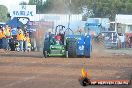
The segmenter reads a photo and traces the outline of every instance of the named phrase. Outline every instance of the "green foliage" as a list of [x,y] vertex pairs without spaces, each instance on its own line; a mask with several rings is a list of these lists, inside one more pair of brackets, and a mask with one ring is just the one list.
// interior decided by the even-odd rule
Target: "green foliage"
[[9,19],[7,17],[8,11],[7,7],[3,5],[0,5],[0,22],[5,22]]
[[93,17],[108,17],[112,19],[114,18],[116,14],[132,14],[132,0],[72,0],[72,5],[73,5],[75,6],[70,8],[75,9],[71,11],[74,13],[74,10],[76,14],[76,11],[81,12],[82,9],[78,9],[81,8],[84,6],[88,6],[87,7],[88,10],[92,10],[94,14]]
[[22,3],[21,1],[19,5],[25,5],[29,4],[24,1],[22,1]]
[[35,1],[34,3],[35,0],[29,0],[29,3],[27,4],[31,5],[35,5]]
[[[29,4],[32,5],[37,5],[37,12],[40,13],[46,13],[50,12],[57,13],[74,13],[79,14],[77,13],[82,13],[83,11],[82,7],[86,7],[88,11],[85,14],[86,17],[108,17],[112,19],[114,19],[116,14],[132,14],[132,0],[45,0],[47,1],[45,2],[42,0],[29,0]],[[93,15],[88,15],[91,14]],[[69,2],[71,1],[71,3]]]
[[47,1],[39,0],[29,0],[29,3],[27,4],[32,5],[36,5],[36,9],[37,13],[45,13],[50,9],[50,5],[52,1],[53,0],[45,0]]

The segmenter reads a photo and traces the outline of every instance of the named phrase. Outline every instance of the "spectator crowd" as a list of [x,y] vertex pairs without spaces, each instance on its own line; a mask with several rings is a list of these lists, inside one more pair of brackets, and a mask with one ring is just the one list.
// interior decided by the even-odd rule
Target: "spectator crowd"
[[[30,42],[29,33],[26,32],[28,31],[24,31],[20,28],[22,27],[17,27],[15,36],[13,33],[12,35],[12,32],[14,28],[15,27],[11,27],[7,25],[4,27],[0,26],[0,49],[3,49],[9,51],[14,47],[16,48],[16,45],[18,45],[19,51],[23,51],[21,52],[25,51],[25,53],[28,49],[28,46]],[[15,41],[17,42],[14,42]],[[15,44],[16,43],[18,44]]]

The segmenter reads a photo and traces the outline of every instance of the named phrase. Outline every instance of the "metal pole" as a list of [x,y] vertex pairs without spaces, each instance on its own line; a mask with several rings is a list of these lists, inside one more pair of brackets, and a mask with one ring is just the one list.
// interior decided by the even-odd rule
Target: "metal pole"
[[70,8],[71,4],[71,0],[70,0],[69,5],[69,18],[68,27],[68,31],[69,33],[70,23],[70,19],[71,15]]
[[96,3],[95,5],[96,1],[97,0],[93,0],[93,12],[95,16],[95,11],[96,13],[95,9],[96,11]]
[[115,23],[115,27],[114,32],[115,30],[118,34],[117,25],[117,17],[116,19],[117,15],[116,14],[115,21],[114,25]]
[[[69,5],[66,4],[66,0],[64,0],[64,4],[66,8],[66,12],[68,12],[69,9],[69,13],[68,17],[69,15],[68,24],[68,33],[69,31],[70,25],[70,21],[71,17],[70,19],[71,15],[70,8],[71,4],[71,0],[69,1]],[[67,7],[68,7],[68,8],[67,9]]]
[[69,13],[69,18],[68,27],[69,29],[70,23],[70,15]]

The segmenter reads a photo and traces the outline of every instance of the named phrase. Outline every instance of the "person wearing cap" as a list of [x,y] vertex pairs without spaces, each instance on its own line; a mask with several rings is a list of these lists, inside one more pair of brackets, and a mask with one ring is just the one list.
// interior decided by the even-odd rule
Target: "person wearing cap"
[[2,26],[0,26],[0,49],[4,48],[4,42],[5,34],[2,28]]
[[63,45],[64,43],[64,30],[62,29],[60,29],[59,35],[61,36],[61,41]]
[[24,48],[26,52],[28,50],[28,46],[30,43],[29,33],[26,33],[25,36],[24,40],[25,46]]
[[19,30],[17,34],[17,40],[20,45],[19,44],[20,51],[23,51],[23,46],[24,36],[23,32],[19,27],[18,31]]
[[61,35],[57,34],[55,37],[56,45],[58,45],[62,44],[61,38],[62,39]]

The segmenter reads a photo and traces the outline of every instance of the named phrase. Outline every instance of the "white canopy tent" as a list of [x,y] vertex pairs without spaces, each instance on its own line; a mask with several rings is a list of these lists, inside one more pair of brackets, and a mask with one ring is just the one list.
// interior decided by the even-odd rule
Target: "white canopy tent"
[[[116,31],[119,30],[117,31],[122,30],[122,33],[124,31],[126,33],[131,33],[132,31],[132,15],[129,15],[117,14],[115,18],[115,29]],[[118,28],[117,25],[118,23],[122,25],[123,26],[119,26],[122,28]]]
[[132,15],[129,15],[117,14],[115,18],[115,22],[118,23],[129,25],[132,25]]

